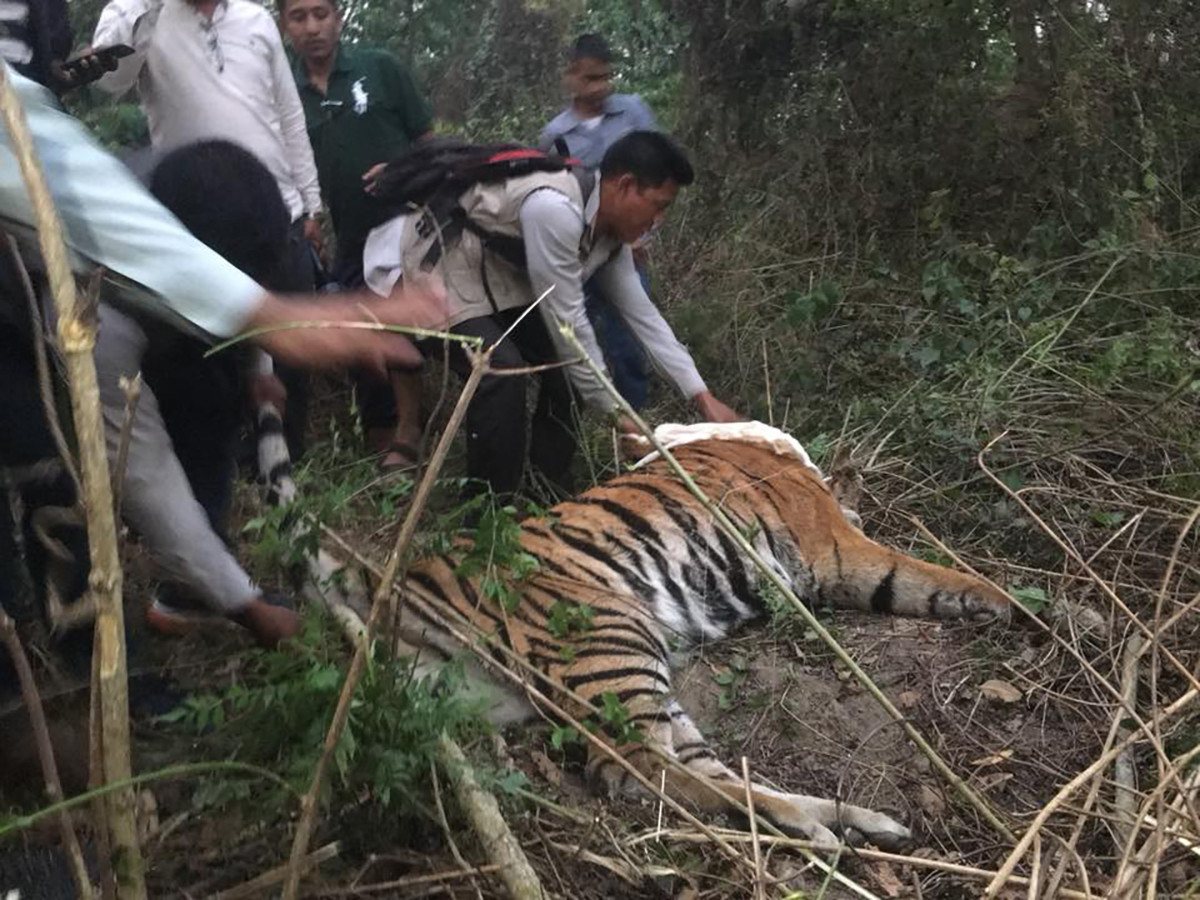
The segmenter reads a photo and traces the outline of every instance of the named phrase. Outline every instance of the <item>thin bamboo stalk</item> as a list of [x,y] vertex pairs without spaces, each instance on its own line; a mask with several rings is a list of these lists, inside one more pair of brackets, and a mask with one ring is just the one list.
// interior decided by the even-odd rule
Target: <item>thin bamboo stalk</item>
[[348,719],[351,703],[366,663],[375,628],[391,593],[391,589],[433,485],[455,434],[465,415],[466,408],[486,370],[486,355],[477,360],[416,492],[376,590],[364,632],[358,641],[325,741],[323,751],[314,770],[309,789],[302,800],[301,815],[291,849],[289,871],[283,892],[283,900],[297,900],[303,871],[302,866],[315,825],[320,792],[326,770]]
[[[301,867],[315,824],[318,798],[325,771],[345,725],[354,693],[364,668],[374,632],[383,613],[388,606],[396,579],[407,559],[408,551],[420,517],[471,400],[482,378],[490,372],[491,347],[473,358],[472,370],[420,483],[376,589],[364,634],[358,642],[333,720],[327,733],[325,746],[302,804],[301,818],[293,844],[283,896],[287,900],[296,900],[299,894]],[[500,865],[499,874],[510,895],[517,900],[539,900],[544,896],[539,879],[501,815],[495,800],[480,787],[467,767],[465,757],[453,741],[443,734],[439,740],[439,757],[450,772],[460,802],[467,811],[490,857]],[[397,622],[400,613],[397,608],[392,615]]]
[[[100,739],[103,783],[126,780],[131,774],[126,660],[122,600],[122,578],[93,351],[96,335],[95,311],[79,304],[58,215],[43,173],[23,109],[4,67],[0,65],[0,110],[36,215],[39,240],[57,313],[60,346],[66,365],[73,417],[78,441],[91,560],[90,591],[97,608],[95,638],[98,661],[100,722],[92,724]],[[126,900],[140,900],[146,896],[141,855],[137,837],[135,796],[131,788],[112,792],[105,803],[118,895]]]

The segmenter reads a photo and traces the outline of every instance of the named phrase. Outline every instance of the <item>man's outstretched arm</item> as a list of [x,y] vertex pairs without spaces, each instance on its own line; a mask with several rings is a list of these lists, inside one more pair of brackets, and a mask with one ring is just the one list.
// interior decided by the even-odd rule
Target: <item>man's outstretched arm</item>
[[742,417],[710,392],[698,370],[690,353],[677,338],[672,328],[646,294],[634,267],[630,247],[623,247],[614,259],[597,271],[595,278],[597,287],[607,302],[611,303],[646,349],[648,357],[659,371],[674,384],[682,395],[690,400],[705,421],[716,422],[740,421]]
[[[80,123],[62,111],[49,91],[5,67],[5,73],[20,97],[70,248],[81,273],[101,266],[131,285],[118,300],[170,320],[181,327],[223,339],[249,329],[296,321],[369,321],[437,328],[446,320],[441,298],[432,292],[402,291],[382,301],[363,294],[364,306],[339,297],[279,299],[190,234],[117,160],[97,145]],[[361,364],[376,368],[385,363],[403,368],[413,365],[415,352],[400,336],[358,329],[327,328],[271,332],[258,338],[259,343],[282,358],[307,367]],[[6,130],[0,132],[0,220],[32,232],[36,219]]]

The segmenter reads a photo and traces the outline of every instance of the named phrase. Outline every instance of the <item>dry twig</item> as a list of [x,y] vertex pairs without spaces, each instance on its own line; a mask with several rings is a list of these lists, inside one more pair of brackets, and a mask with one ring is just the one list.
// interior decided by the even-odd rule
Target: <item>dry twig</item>
[[[288,865],[284,864],[269,870],[235,887],[216,893],[214,900],[248,900],[262,896],[271,888],[283,882],[288,872]],[[305,857],[303,864],[305,872],[311,871],[323,862],[337,857],[340,852],[340,846],[336,841],[312,852]]]
[[[31,667],[12,620],[0,608],[0,642],[6,647],[11,663],[16,671],[33,732],[47,795],[53,804],[63,801],[63,792],[43,707]],[[67,855],[72,877],[80,900],[92,900],[94,891],[68,811],[64,809],[57,815],[61,839]]]
[[469,378],[438,444],[402,525],[373,599],[365,633],[355,646],[355,650],[321,754],[314,771],[310,786],[302,801],[301,814],[291,850],[292,869],[285,883],[283,895],[286,900],[296,900],[299,891],[300,869],[315,823],[320,793],[325,774],[348,718],[352,699],[365,666],[375,627],[390,595],[392,586],[440,468],[447,454],[454,435],[465,416],[466,408],[485,372],[486,356],[476,360]]
[[142,375],[140,371],[131,379],[126,376],[120,376],[119,385],[125,397],[125,406],[119,438],[118,455],[113,477],[114,517],[119,523],[121,512],[121,505],[133,427],[142,387]]
[[[364,636],[357,644],[309,789],[302,802],[301,814],[291,852],[291,869],[283,891],[284,900],[297,900],[301,874],[299,868],[314,828],[321,785],[349,715],[352,699],[365,666],[375,628],[392,598],[393,587],[407,556],[418,522],[470,402],[483,377],[489,373],[493,351],[526,316],[534,313],[546,293],[521,314],[497,343],[472,357],[472,369],[403,522],[373,598]],[[465,808],[493,857],[501,866],[501,877],[514,898],[541,897],[541,887],[520,846],[505,824],[496,807],[494,816],[486,801],[495,804],[494,800],[476,784],[460,789],[459,798],[470,803]],[[439,748],[443,758],[451,758],[458,749],[449,738],[443,735]],[[401,610],[398,606],[392,610],[392,620],[398,622]]]
[[745,789],[746,804],[749,815],[755,871],[754,891],[756,900],[765,900],[765,877],[757,824],[757,818],[755,814],[748,761],[747,757],[741,756],[741,763],[742,772]]
[[[1135,773],[1133,755],[1133,746],[1130,742],[1116,758],[1113,768],[1113,777],[1115,792],[1113,810],[1124,823],[1117,826],[1122,846],[1129,841],[1134,830],[1134,816],[1136,805],[1136,796],[1134,784]],[[1126,709],[1135,710],[1138,684],[1138,665],[1144,644],[1142,634],[1134,633],[1127,641],[1123,652],[1121,685],[1122,705],[1115,713],[1118,719],[1122,719]],[[1117,732],[1123,743],[1131,736],[1132,730],[1122,725]]]

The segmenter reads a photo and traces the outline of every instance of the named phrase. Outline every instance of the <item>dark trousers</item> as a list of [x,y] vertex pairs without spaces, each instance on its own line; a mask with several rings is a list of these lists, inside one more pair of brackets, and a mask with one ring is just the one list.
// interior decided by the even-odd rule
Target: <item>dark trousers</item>
[[[352,369],[351,374],[354,384],[363,429],[388,428],[395,426],[397,414],[393,389],[389,381],[381,381],[372,375]],[[340,289],[357,289],[365,286],[362,260],[363,246],[360,244],[354,247],[339,248],[332,272],[333,279]]]
[[[33,515],[47,507],[71,508],[75,500],[74,486],[65,472],[59,471],[43,478],[23,480],[14,488],[20,504],[14,509],[7,491],[0,494],[0,604],[15,620],[41,615],[43,590],[52,561],[33,530]],[[27,321],[0,318],[0,385],[4,385],[0,402],[0,468],[15,472],[43,461],[58,460],[58,451],[46,420],[36,372],[31,331]],[[83,593],[90,568],[85,528],[59,525],[49,530],[52,536],[64,545],[74,562],[62,562],[58,569],[67,575],[63,601],[72,602]],[[0,285],[0,304],[24,304],[24,298],[4,292]],[[14,519],[13,512],[19,513],[20,522]]]
[[[468,476],[489,486],[494,493],[506,498],[514,494],[520,485],[527,449],[531,466],[564,491],[571,492],[570,469],[577,443],[574,425],[574,398],[563,369],[553,369],[532,375],[489,375],[483,378],[467,410]],[[534,310],[493,353],[492,368],[503,370],[548,364],[558,360],[542,317]],[[486,347],[496,343],[522,312],[520,308],[462,322],[451,329],[454,333],[482,338]],[[464,380],[470,373],[470,363],[460,344],[450,342],[448,356],[450,367]],[[539,393],[531,425],[527,430],[526,392],[534,377],[539,381]],[[425,341],[421,349],[431,358],[438,358],[443,348],[435,342]]]
[[206,358],[207,344],[153,324],[149,347],[142,363],[143,378],[158,400],[160,412],[175,453],[186,475],[194,496],[204,510],[215,533],[228,544],[227,526],[232,507],[233,487],[237,473],[237,447],[242,421],[244,387],[238,348]]
[[[590,282],[584,285],[585,307],[615,386],[624,399],[636,410],[643,408],[648,400],[650,367],[645,350],[619,314],[608,305]],[[648,294],[650,287],[648,271],[640,265],[637,270],[645,290]]]
[[[264,286],[272,291],[282,293],[312,293],[315,287],[316,267],[313,251],[304,234],[304,220],[300,219],[290,225],[287,251],[276,275],[269,279],[264,279]],[[284,433],[292,459],[299,459],[304,453],[310,394],[310,378],[306,371],[277,363],[275,367],[276,373],[287,389],[288,396],[284,417]]]

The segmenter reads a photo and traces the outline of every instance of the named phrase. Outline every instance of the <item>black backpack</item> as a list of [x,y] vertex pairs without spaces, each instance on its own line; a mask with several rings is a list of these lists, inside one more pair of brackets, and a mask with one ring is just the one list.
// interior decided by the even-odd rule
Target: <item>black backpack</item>
[[[419,267],[427,272],[440,260],[443,249],[455,245],[465,228],[475,234],[485,248],[520,270],[526,269],[524,244],[521,238],[491,232],[469,218],[459,203],[460,196],[473,185],[495,183],[537,172],[571,171],[578,179],[585,205],[595,185],[595,175],[566,153],[565,145],[559,142],[556,152],[547,153],[517,144],[476,144],[453,138],[438,138],[418,143],[407,154],[387,164],[377,179],[376,196],[387,209],[389,217],[409,213],[416,209],[425,210],[417,226],[423,238],[438,230],[442,239],[433,243]],[[496,304],[489,288],[485,266],[481,266],[481,275],[485,291],[494,308]]]

